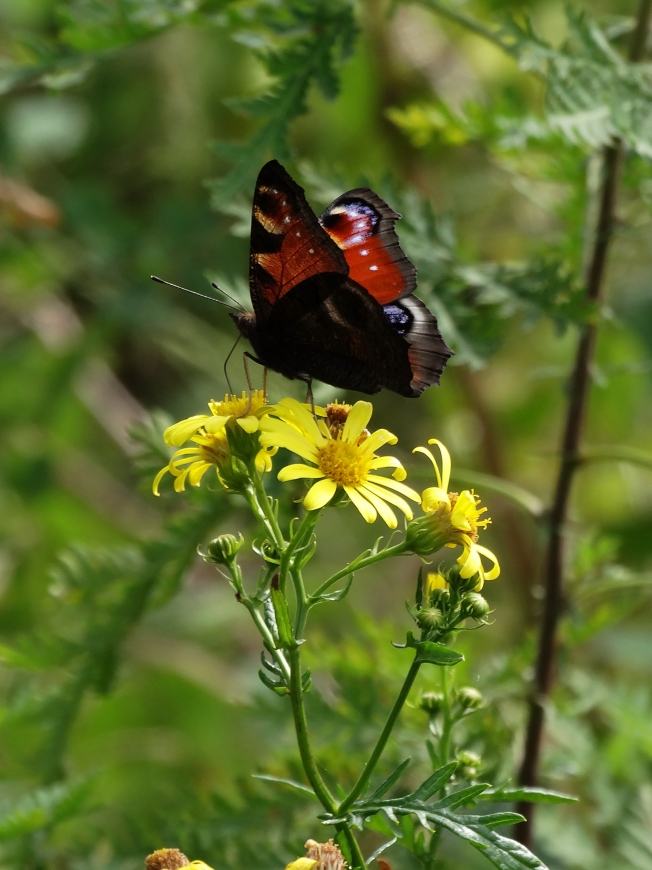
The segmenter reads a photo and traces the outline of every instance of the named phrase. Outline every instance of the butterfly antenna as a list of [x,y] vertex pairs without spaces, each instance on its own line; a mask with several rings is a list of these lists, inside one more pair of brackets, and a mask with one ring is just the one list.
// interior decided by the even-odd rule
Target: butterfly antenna
[[223,294],[227,299],[231,300],[241,311],[246,312],[246,310],[242,304],[236,299],[221,288],[214,282],[210,285],[219,292]]
[[223,369],[225,378],[228,386],[229,392],[232,395],[234,395],[232,386],[229,378],[227,369],[228,363],[230,359],[242,336],[243,335],[239,334],[235,342],[229,352],[224,362]]
[[203,294],[164,280],[159,277],[152,275],[151,279],[156,282],[179,289],[183,291],[200,297],[216,303],[221,304],[232,309],[237,310],[234,305],[229,304],[223,300]]

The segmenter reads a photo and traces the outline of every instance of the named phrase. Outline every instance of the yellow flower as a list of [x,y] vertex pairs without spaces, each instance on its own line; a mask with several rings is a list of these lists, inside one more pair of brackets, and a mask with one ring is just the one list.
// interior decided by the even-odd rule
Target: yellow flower
[[318,864],[317,860],[305,857],[301,857],[286,865],[285,870],[312,870]]
[[[153,483],[153,493],[158,496],[160,481],[168,471],[174,478],[174,489],[178,492],[184,491],[186,482],[198,487],[204,475],[211,466],[215,466],[218,479],[226,486],[227,467],[232,464],[232,460],[246,457],[238,457],[232,442],[241,440],[236,438],[238,432],[244,433],[244,439],[258,432],[261,420],[269,411],[263,391],[254,391],[249,398],[243,391],[242,397],[226,396],[222,402],[209,401],[210,415],[196,415],[174,424],[166,429],[163,436],[167,445],[182,448],[174,453],[169,462],[156,476]],[[271,458],[277,450],[251,445],[242,445],[254,450],[256,469],[261,473],[271,471],[272,465]],[[188,441],[197,446],[180,447]]]
[[427,599],[435,590],[449,590],[449,584],[445,577],[440,573],[435,573],[429,572],[426,577],[425,591]]
[[[477,544],[479,528],[485,528],[492,521],[488,518],[480,518],[487,508],[480,508],[480,498],[471,490],[466,490],[460,493],[448,492],[451,472],[451,460],[449,452],[443,444],[436,439],[430,439],[428,443],[437,445],[441,455],[441,470],[431,451],[424,447],[417,447],[413,452],[423,453],[432,461],[438,486],[426,488],[422,494],[422,507],[426,515],[430,516],[439,533],[443,532],[446,539],[445,545],[449,547],[462,546],[463,551],[457,561],[460,566],[460,576],[465,579],[478,575],[477,591],[481,589],[485,581],[497,578],[501,572],[497,558],[490,550]],[[482,555],[492,563],[492,567],[486,571],[482,560]]]
[[[403,496],[418,503],[421,499],[416,492],[401,482],[407,475],[399,459],[391,456],[378,456],[375,451],[385,444],[398,442],[396,436],[384,429],[369,433],[366,429],[373,410],[371,403],[359,400],[354,406],[334,403],[326,407],[324,419],[315,419],[307,407],[288,397],[278,403],[260,423],[260,445],[266,447],[283,447],[297,454],[311,464],[291,464],[280,470],[278,477],[283,482],[303,478],[316,480],[304,498],[303,505],[309,511],[322,508],[332,500],[340,488],[345,493],[367,522],[374,522],[379,515],[390,528],[396,528],[397,520],[390,504],[400,509],[409,521],[412,517],[412,510]],[[382,468],[393,468],[392,479],[374,473]]]
[[167,428],[164,432],[164,440],[169,446],[179,447],[191,438],[200,428],[208,435],[215,434],[222,431],[231,418],[246,432],[250,434],[258,431],[260,418],[270,410],[266,404],[266,398],[263,391],[255,391],[249,396],[243,391],[241,397],[225,395],[224,400],[219,402],[212,400],[208,403],[211,415],[196,415],[181,421]]

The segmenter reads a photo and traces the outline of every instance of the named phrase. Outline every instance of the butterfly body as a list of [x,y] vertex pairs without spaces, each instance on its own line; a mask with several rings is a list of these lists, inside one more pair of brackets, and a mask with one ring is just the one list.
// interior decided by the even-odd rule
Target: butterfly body
[[417,396],[428,386],[437,382],[452,351],[444,343],[433,315],[412,293],[416,285],[416,269],[401,250],[393,226],[399,215],[367,188],[349,191],[328,207],[319,220],[309,207],[303,191],[276,160],[268,162],[259,173],[253,204],[250,264],[250,287],[254,311],[232,316],[240,332],[249,340],[260,363],[288,378],[316,379],[337,387],[372,394],[385,387],[409,398]]

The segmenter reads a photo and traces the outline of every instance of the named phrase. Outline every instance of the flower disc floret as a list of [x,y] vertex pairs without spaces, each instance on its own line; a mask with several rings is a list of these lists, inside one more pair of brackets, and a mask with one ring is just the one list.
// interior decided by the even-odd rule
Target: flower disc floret
[[[448,491],[452,467],[450,455],[443,443],[436,439],[430,439],[428,443],[438,446],[441,459],[441,468],[430,449],[418,446],[413,452],[425,454],[433,464],[437,486],[426,488],[422,494],[422,509],[431,522],[427,522],[432,539],[449,547],[462,546],[463,551],[457,561],[460,566],[460,575],[464,580],[478,575],[477,590],[481,589],[485,581],[497,578],[500,573],[499,563],[493,552],[477,543],[480,529],[484,529],[492,521],[487,517],[481,517],[488,510],[480,505],[480,498],[471,489],[457,493]],[[482,560],[483,555],[493,566],[487,571]],[[422,538],[429,539],[423,529],[419,529]]]
[[[261,422],[260,444],[265,447],[282,447],[300,456],[306,462],[289,464],[279,472],[278,478],[283,482],[302,478],[315,480],[302,502],[307,510],[321,509],[332,500],[339,489],[345,493],[367,522],[374,522],[379,515],[391,529],[397,527],[397,518],[390,504],[402,511],[409,521],[413,513],[406,498],[419,502],[420,496],[403,482],[407,474],[397,457],[377,455],[376,451],[386,444],[396,444],[397,437],[383,428],[370,433],[366,428],[373,410],[372,403],[361,401],[352,406],[336,403],[316,411],[320,416],[316,419],[306,406],[287,397],[277,404]],[[385,468],[393,469],[391,478],[374,473]]]

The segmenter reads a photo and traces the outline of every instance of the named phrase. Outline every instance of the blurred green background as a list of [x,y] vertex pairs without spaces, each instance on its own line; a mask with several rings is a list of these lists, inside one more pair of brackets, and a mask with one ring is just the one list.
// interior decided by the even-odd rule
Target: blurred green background
[[[256,170],[273,155],[285,161],[317,212],[344,190],[368,183],[405,215],[398,232],[421,274],[420,295],[436,309],[445,338],[457,351],[439,386],[415,402],[385,393],[375,398],[374,424],[395,430],[403,458],[426,476],[425,465],[409,458],[412,447],[435,435],[449,446],[456,469],[505,479],[533,494],[525,506],[477,483],[494,522],[482,540],[498,554],[504,573],[487,591],[496,625],[460,640],[468,659],[457,679],[480,688],[490,703],[467,727],[463,745],[483,756],[482,774],[504,782],[517,770],[539,607],[544,514],[554,482],[567,376],[582,316],[581,273],[597,163],[589,138],[522,132],[547,110],[544,84],[501,50],[422,6],[361,0],[332,58],[335,81],[308,80],[303,115],[299,101],[257,151],[250,145],[280,105],[241,105],[298,74],[264,59],[270,48],[285,58],[309,34],[320,3],[141,0],[2,0],[0,7],[0,728],[0,851],[3,866],[29,868],[137,867],[154,847],[177,846],[217,868],[279,868],[300,853],[305,838],[327,836],[302,796],[251,778],[252,770],[298,777],[287,704],[257,682],[259,639],[225,582],[195,555],[196,546],[219,531],[250,530],[241,505],[209,490],[153,498],[150,479],[166,460],[158,434],[167,422],[197,413],[227,390],[221,365],[236,336],[226,309],[151,282],[150,273],[205,293],[214,279],[247,301],[249,209]],[[652,616],[649,609],[652,560],[652,291],[652,167],[641,154],[628,157],[585,438],[596,458],[579,469],[573,501],[568,593],[559,683],[549,710],[543,784],[581,796],[578,806],[540,809],[537,850],[552,868],[652,868]],[[316,675],[310,710],[323,766],[352,782],[407,664],[391,644],[410,626],[403,602],[413,595],[417,559],[359,576],[347,601],[319,610],[306,655]],[[382,533],[349,510],[327,512],[313,577],[355,555]],[[562,3],[479,0],[459,7],[481,19],[528,13],[541,37],[558,47],[570,32]],[[413,704],[386,762],[410,755],[425,771],[427,721]],[[619,49],[635,4],[626,0],[584,3]],[[472,850],[449,843],[441,867],[487,867]],[[270,397],[302,396],[301,386],[270,377]],[[238,351],[229,371],[236,390],[247,387]],[[334,29],[345,27],[348,6],[333,2]],[[407,853],[389,851],[398,868],[413,866]],[[319,387],[316,398],[356,399]],[[418,690],[437,688],[428,672]]]

